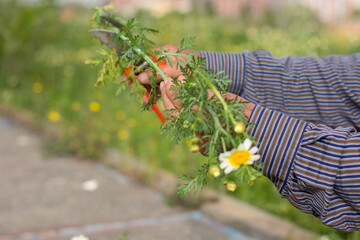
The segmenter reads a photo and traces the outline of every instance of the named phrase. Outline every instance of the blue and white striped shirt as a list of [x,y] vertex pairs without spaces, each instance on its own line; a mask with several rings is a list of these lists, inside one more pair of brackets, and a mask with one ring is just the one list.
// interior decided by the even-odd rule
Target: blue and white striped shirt
[[360,64],[360,53],[347,56],[329,56],[319,59],[312,57],[297,57],[275,58],[267,51],[244,52],[240,54],[208,52],[203,51],[200,55],[206,58],[206,67],[216,72],[223,71],[223,75],[228,75],[232,81],[229,86],[229,91],[242,97],[256,104],[249,121],[256,125],[247,131],[256,138],[259,143],[263,174],[273,182],[282,196],[286,198],[296,207],[302,211],[320,218],[323,223],[337,229],[346,231],[360,230],[360,132]]

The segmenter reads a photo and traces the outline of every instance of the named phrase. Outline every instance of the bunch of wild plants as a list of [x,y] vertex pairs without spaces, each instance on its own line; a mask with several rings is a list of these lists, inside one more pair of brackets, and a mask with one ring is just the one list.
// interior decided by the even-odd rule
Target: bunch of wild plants
[[[235,191],[236,183],[243,182],[252,184],[261,174],[249,165],[243,164],[236,170],[226,175],[219,167],[219,155],[231,149],[235,149],[246,139],[252,139],[244,130],[247,123],[247,118],[244,114],[244,108],[246,103],[237,99],[228,99],[224,96],[227,92],[227,87],[229,83],[229,79],[213,73],[204,67],[205,61],[202,57],[194,57],[195,51],[188,54],[181,53],[184,49],[191,49],[195,37],[185,38],[180,41],[180,47],[177,52],[170,52],[163,49],[154,50],[154,43],[147,38],[148,34],[158,33],[156,30],[139,27],[139,22],[134,18],[127,21],[119,18],[113,13],[108,13],[107,7],[96,9],[92,19],[93,28],[109,29],[116,32],[116,40],[123,49],[119,51],[115,49],[109,51],[103,50],[98,51],[102,57],[89,60],[88,63],[102,66],[95,86],[112,82],[117,88],[117,95],[129,87],[128,81],[121,81],[122,77],[126,72],[128,79],[135,79],[134,72],[152,71],[150,95],[148,103],[142,109],[148,109],[154,102],[156,98],[162,98],[158,93],[159,87],[156,81],[156,75],[160,75],[164,80],[169,77],[158,68],[159,61],[167,60],[170,65],[179,68],[186,80],[173,79],[173,86],[171,90],[176,91],[176,99],[183,108],[169,110],[167,114],[176,117],[167,120],[162,126],[162,133],[166,135],[176,143],[183,139],[191,140],[192,144],[190,148],[190,152],[198,152],[200,145],[208,160],[198,169],[193,177],[184,176],[180,178],[188,182],[179,187],[179,195],[184,196],[192,191],[196,193],[208,182],[209,174],[223,181],[229,191]],[[103,15],[111,17],[122,23],[124,27],[116,28],[101,20]],[[145,88],[137,81],[133,81],[133,87],[140,97],[146,92]],[[150,64],[145,70],[137,69],[137,65],[145,60]],[[176,63],[172,59],[177,59]]]

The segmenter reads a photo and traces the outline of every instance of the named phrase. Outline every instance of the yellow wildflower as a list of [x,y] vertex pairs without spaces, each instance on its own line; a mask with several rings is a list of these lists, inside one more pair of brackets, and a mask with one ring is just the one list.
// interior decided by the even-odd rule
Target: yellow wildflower
[[101,107],[100,103],[99,103],[95,101],[94,101],[90,103],[89,106],[90,111],[94,112],[98,112],[99,111]]
[[48,119],[53,122],[58,122],[60,119],[60,114],[58,112],[54,111],[50,111],[48,114]]
[[33,85],[33,91],[38,94],[42,92],[43,90],[43,85],[39,82],[35,82]]
[[129,132],[125,129],[120,129],[118,132],[118,138],[121,140],[127,140],[129,136]]

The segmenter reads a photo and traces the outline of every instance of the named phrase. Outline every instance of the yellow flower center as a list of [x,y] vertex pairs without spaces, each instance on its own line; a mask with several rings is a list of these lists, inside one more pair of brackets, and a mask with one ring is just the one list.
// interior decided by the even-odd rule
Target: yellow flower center
[[250,154],[247,150],[242,150],[244,151],[236,151],[233,153],[231,155],[228,159],[231,166],[236,167],[243,165],[248,165],[247,161],[251,159],[251,155]]

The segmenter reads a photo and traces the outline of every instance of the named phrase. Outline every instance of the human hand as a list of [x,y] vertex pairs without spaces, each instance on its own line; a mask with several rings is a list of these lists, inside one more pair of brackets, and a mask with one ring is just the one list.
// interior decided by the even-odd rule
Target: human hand
[[[176,109],[178,110],[182,108],[179,101],[175,99],[177,94],[173,89],[174,84],[172,78],[168,78],[164,81],[160,82],[160,87],[161,95],[165,110],[169,110]],[[232,100],[234,99],[237,101],[248,102],[245,107],[244,110],[244,114],[249,118],[255,106],[253,103],[249,102],[242,98],[234,94],[230,93],[223,94],[226,99]],[[199,150],[204,156],[205,148],[202,147],[204,143],[206,143],[209,139],[204,137],[202,133],[198,131],[197,136],[202,140],[198,143],[200,150]],[[208,98],[212,98],[214,95],[213,91],[209,90],[208,91]],[[168,115],[169,118],[173,118],[177,116],[177,113],[172,113]],[[178,79],[180,83],[184,82],[184,77],[182,76],[181,75]],[[191,109],[195,112],[198,109],[196,106]]]
[[[160,70],[166,74],[168,76],[172,78],[177,78],[181,76],[182,75],[181,70],[177,68],[178,62],[177,64],[177,59],[173,56],[169,56],[172,62],[172,67],[166,58],[161,60],[165,63],[161,66],[159,66]],[[145,85],[149,85],[150,83],[150,79],[152,75],[152,71],[144,71],[137,76],[137,78],[141,84]],[[179,46],[173,45],[166,45],[162,47],[163,51],[171,52],[175,53],[179,50]],[[157,75],[156,78],[157,83],[159,83],[163,80],[161,76]],[[192,53],[191,52],[191,50],[182,50],[181,53],[186,54]],[[182,57],[178,57],[178,60],[182,61],[184,63],[186,62],[184,58]],[[158,48],[155,50],[159,50],[162,48]],[[199,54],[194,55],[198,57]],[[156,57],[160,57],[162,56],[158,56]]]
[[[181,109],[182,107],[179,102],[179,101],[175,100],[176,95],[175,91],[171,90],[172,86],[174,86],[173,80],[170,78],[168,78],[160,83],[160,87],[161,95],[165,110],[177,109]],[[248,101],[234,94],[230,93],[226,93],[224,97],[229,100],[236,99],[236,101],[239,101],[246,102]],[[248,102],[245,107],[244,112],[247,117],[250,117],[251,113],[255,106],[255,104]],[[210,90],[208,90],[209,94],[209,98],[210,98],[215,94]],[[183,82],[184,78],[185,77],[181,76],[177,79],[181,80],[178,82]],[[172,115],[168,117],[172,118],[170,117],[176,117],[176,115]]]
[[[168,76],[173,78],[177,78],[182,75],[181,70],[176,67],[177,65],[177,59],[172,56],[168,57],[172,60],[172,64],[171,66],[167,59],[160,60],[165,63],[159,66],[159,69],[163,72]],[[152,71],[144,71],[136,76],[136,79],[149,91],[151,90],[150,81],[150,80],[152,76]],[[173,45],[166,45],[162,47],[163,51],[173,52],[177,52],[179,50],[179,46]],[[127,76],[123,76],[123,81],[129,80],[129,84],[131,88],[133,85],[133,79],[128,79]],[[157,84],[158,83],[163,80],[158,74],[156,77]],[[188,54],[192,51],[190,50],[182,50],[181,53]],[[147,104],[148,98],[144,96],[143,99],[143,104]],[[178,60],[185,62],[186,61],[182,57],[178,57]],[[155,102],[157,101],[157,98],[154,98]],[[158,48],[155,50],[159,50],[162,48]],[[161,94],[158,91],[157,94]],[[196,54],[195,56],[199,55],[200,54]]]

